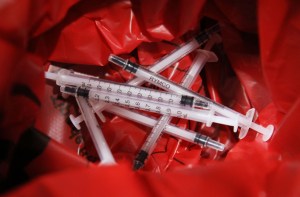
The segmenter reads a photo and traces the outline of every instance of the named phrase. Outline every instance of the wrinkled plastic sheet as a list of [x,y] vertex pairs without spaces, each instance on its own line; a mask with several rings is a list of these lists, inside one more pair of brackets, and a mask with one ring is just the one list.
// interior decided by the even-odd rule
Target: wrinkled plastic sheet
[[[205,1],[193,0],[188,3],[184,0],[172,1],[168,0],[156,1],[80,1],[76,0],[60,1],[18,1],[8,0],[0,3],[0,14],[2,19],[0,23],[1,74],[0,81],[1,104],[0,111],[0,150],[1,154],[0,169],[1,191],[8,195],[39,196],[47,194],[51,196],[66,195],[109,195],[154,196],[212,195],[233,196],[299,196],[300,172],[299,154],[300,150],[298,143],[300,139],[298,116],[300,112],[299,49],[299,3],[283,1]],[[236,135],[227,127],[214,125],[210,129],[199,123],[177,119],[173,119],[172,123],[207,135],[227,145],[227,150],[221,153],[191,144],[165,134],[159,139],[158,144],[143,170],[136,172],[132,171],[132,161],[151,129],[105,112],[107,123],[101,123],[103,132],[118,164],[114,166],[98,166],[99,160],[84,125],[81,131],[76,130],[67,119],[70,113],[79,114],[78,108],[73,98],[63,99],[54,83],[45,82],[43,74],[50,62],[62,67],[99,76],[114,81],[125,82],[134,76],[107,63],[108,54],[113,53],[138,62],[147,67],[201,30],[208,27],[214,20],[220,24],[223,43],[213,48],[220,60],[216,63],[208,63],[205,69],[197,79],[192,89],[242,113],[253,107],[257,109],[257,122],[263,125],[274,124],[275,132],[270,141],[262,142],[261,137],[251,130],[245,139],[239,141]],[[192,53],[161,73],[173,81],[179,82],[190,65],[195,54]]]

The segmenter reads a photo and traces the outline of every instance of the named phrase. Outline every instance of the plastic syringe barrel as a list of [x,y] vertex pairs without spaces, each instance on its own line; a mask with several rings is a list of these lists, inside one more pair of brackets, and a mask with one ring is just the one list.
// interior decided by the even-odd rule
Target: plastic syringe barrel
[[183,95],[150,89],[151,88],[138,87],[130,85],[101,79],[78,75],[74,74],[68,70],[62,69],[57,73],[52,73],[46,72],[45,74],[48,79],[56,80],[57,85],[64,86],[62,85],[71,86],[78,86],[90,88],[96,88],[100,90],[105,89],[109,92],[114,92],[120,94],[128,95],[137,97],[150,98],[153,100],[157,100],[160,102],[164,102],[178,104],[185,106],[196,107],[207,108],[208,103],[200,101],[191,96]]
[[226,117],[218,116],[212,114],[207,110],[194,109],[189,107],[179,106],[175,106],[171,104],[154,102],[144,99],[139,98],[135,98],[123,95],[118,95],[114,93],[93,89],[85,89],[78,87],[65,86],[61,86],[61,92],[68,94],[81,96],[97,101],[101,100],[106,102],[124,106],[131,108],[139,109],[149,111],[156,113],[169,115],[175,117],[192,120],[205,123],[208,122],[212,122],[216,123],[230,126],[237,127],[237,123],[236,121]]
[[[215,149],[221,151],[223,151],[225,146],[221,143],[213,140],[207,136],[206,135],[208,141],[210,141],[209,143],[203,140],[204,137],[205,139],[205,135],[201,135],[202,140],[199,139],[199,134],[192,131],[182,129],[178,127],[171,124],[167,124],[165,128],[166,133],[175,137],[182,139],[186,141],[204,146]],[[112,105],[110,107],[105,110],[107,111],[117,115],[141,124],[149,127],[153,127],[157,124],[157,120],[151,117],[120,107]]]
[[84,97],[76,97],[77,102],[80,109],[82,113],[83,118],[86,123],[86,125],[90,134],[92,140],[94,144],[102,164],[110,165],[116,163],[114,158],[103,135],[99,125],[93,112],[92,113],[92,109],[88,104]]

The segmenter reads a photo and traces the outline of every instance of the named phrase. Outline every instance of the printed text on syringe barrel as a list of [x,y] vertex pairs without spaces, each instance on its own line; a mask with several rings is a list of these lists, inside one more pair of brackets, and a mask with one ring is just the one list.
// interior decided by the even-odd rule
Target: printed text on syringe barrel
[[88,83],[84,82],[83,81],[81,87],[85,88],[95,88],[99,90],[105,90],[108,92],[112,92],[129,96],[134,96],[138,98],[145,98],[151,100],[155,100],[161,102],[166,102],[172,104],[172,103],[178,101],[176,102],[180,103],[181,97],[180,95],[172,94],[171,94],[167,92],[162,92],[152,91],[148,89],[139,87],[129,86],[124,86],[119,84],[115,84],[107,83],[104,81],[99,81],[91,79],[90,80],[89,78]]
[[[148,88],[144,88],[126,85],[119,84],[114,82],[107,82],[104,80],[97,80],[89,78],[90,79],[81,79],[81,87],[86,88],[95,88],[102,91],[104,90],[111,93],[111,92],[128,96],[132,96],[138,98],[142,98],[160,102],[163,103],[182,105],[187,105],[193,107],[194,107],[193,103],[194,99],[193,97],[183,95],[179,95],[161,91],[153,90],[152,90]],[[199,106],[194,106],[197,107],[201,107],[200,103]]]

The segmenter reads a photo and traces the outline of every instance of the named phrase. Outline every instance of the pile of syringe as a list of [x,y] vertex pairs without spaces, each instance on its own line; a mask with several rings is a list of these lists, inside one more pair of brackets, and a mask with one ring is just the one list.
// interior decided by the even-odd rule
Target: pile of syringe
[[[225,145],[212,139],[205,135],[189,130],[177,127],[171,123],[172,117],[176,117],[203,123],[209,128],[213,123],[232,126],[234,132],[237,132],[239,127],[239,139],[245,138],[249,129],[251,129],[263,135],[263,140],[266,141],[271,137],[274,129],[273,125],[269,125],[264,127],[253,122],[255,109],[251,109],[244,115],[213,101],[190,90],[191,86],[201,71],[206,62],[214,62],[219,60],[213,52],[209,51],[215,43],[221,42],[218,32],[218,25],[213,27],[201,33],[190,41],[183,44],[151,66],[147,69],[137,64],[114,55],[109,55],[108,61],[135,75],[135,78],[127,82],[127,84],[104,80],[96,77],[64,69],[61,69],[57,72],[46,72],[45,77],[51,80],[55,80],[61,91],[65,95],[71,95],[75,97],[82,115],[75,117],[70,114],[70,119],[76,128],[80,129],[80,123],[84,121],[88,129],[90,135],[102,164],[114,164],[115,160],[103,135],[95,114],[99,117],[101,121],[105,121],[105,117],[101,111],[106,111],[131,120],[152,128],[151,132],[142,146],[134,161],[133,167],[135,170],[143,167],[148,157],[153,151],[157,141],[163,132],[189,142],[220,151],[224,151]],[[158,74],[178,61],[182,58],[198,48],[205,43],[203,50],[199,48],[189,69],[183,78],[180,84],[175,83],[164,77]],[[146,82],[150,83],[166,91],[160,91],[139,86]],[[160,118],[155,118],[146,115],[140,111],[149,111],[155,113],[161,114]]]

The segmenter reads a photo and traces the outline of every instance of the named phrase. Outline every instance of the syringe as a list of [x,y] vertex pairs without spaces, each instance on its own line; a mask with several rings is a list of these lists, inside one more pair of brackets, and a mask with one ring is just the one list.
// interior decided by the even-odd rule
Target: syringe
[[108,103],[114,103],[114,104],[136,109],[148,111],[161,114],[169,115],[175,117],[192,120],[199,122],[208,123],[212,122],[225,125],[232,126],[236,128],[238,126],[237,121],[229,118],[214,115],[209,112],[211,111],[197,109],[186,106],[177,105],[165,103],[156,102],[145,99],[132,97],[125,95],[118,94],[101,90],[91,89],[86,89],[78,87],[66,86],[61,86],[61,92],[67,94],[81,96],[87,98],[91,100],[100,101],[100,100],[104,101]]
[[56,81],[57,85],[76,86],[80,86],[84,88],[94,88],[98,90],[105,91],[122,95],[126,95],[135,97],[139,98],[143,98],[148,100],[162,102],[162,103],[179,104],[185,106],[204,108],[207,108],[208,104],[207,102],[203,102],[199,99],[194,99],[193,97],[184,95],[180,95],[163,91],[154,90],[149,88],[145,88],[128,85],[111,81],[104,80],[92,77],[77,75],[73,73],[68,70],[62,69],[57,73],[45,72],[45,76],[47,79],[51,79]]
[[111,152],[103,135],[99,125],[93,112],[91,106],[88,105],[88,101],[85,98],[81,97],[76,97],[76,101],[77,101],[79,107],[89,132],[92,140],[94,144],[99,157],[101,161],[101,165],[111,165],[116,163],[114,158]]
[[[162,115],[164,116],[160,117],[157,123],[153,128],[135,159],[133,169],[137,170],[143,167],[145,162],[145,161],[148,157],[153,151],[155,147],[156,143],[162,132],[168,124],[172,118],[168,115]],[[212,52],[208,51],[213,45],[209,45],[204,48],[208,50],[198,50],[197,54],[194,59],[190,68],[187,72],[183,78],[181,85],[188,88],[191,86],[207,61],[217,61],[218,59],[216,55]]]
[[[244,133],[238,137],[242,138],[248,132],[249,128],[251,128],[259,133],[263,134],[263,140],[266,141],[271,137],[274,129],[274,125],[268,125],[266,128],[262,126],[252,122],[253,117],[248,117],[241,114],[233,110],[215,102],[190,90],[179,85],[169,80],[162,76],[148,70],[135,63],[128,61],[130,60],[125,60],[119,57],[114,55],[109,55],[109,61],[115,64],[120,66],[126,70],[132,73],[138,77],[143,79],[151,83],[168,91],[182,94],[192,96],[196,98],[200,99],[204,102],[208,102],[210,110],[222,115],[230,118],[238,122],[240,126]],[[237,131],[237,127],[235,127],[235,132]]]
[[[218,142],[213,140],[209,137],[193,131],[182,129],[177,126],[171,124],[167,124],[165,127],[164,131],[168,134],[192,143],[201,145],[204,147],[208,147],[219,151],[223,151],[225,147],[224,144]],[[158,124],[156,119],[143,114],[132,111],[118,106],[112,105],[110,107],[106,109],[106,111],[141,124],[149,127],[153,127]]]

